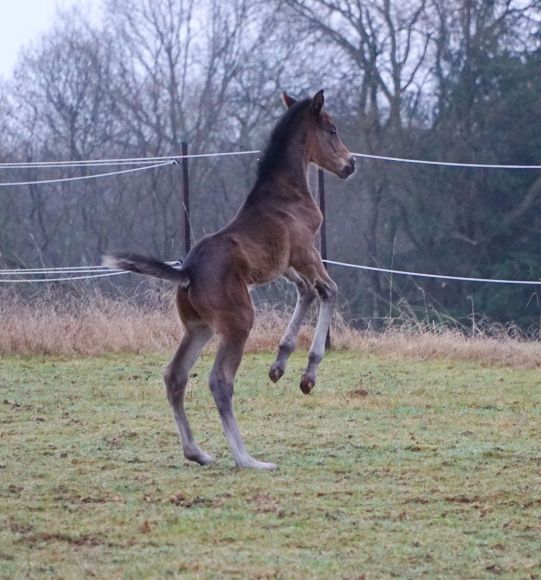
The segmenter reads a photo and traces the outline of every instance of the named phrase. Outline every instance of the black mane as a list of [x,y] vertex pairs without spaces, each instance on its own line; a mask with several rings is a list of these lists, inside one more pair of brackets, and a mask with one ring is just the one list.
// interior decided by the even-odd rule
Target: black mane
[[311,103],[311,99],[306,99],[296,103],[290,108],[285,113],[275,126],[259,163],[257,175],[256,186],[265,179],[279,166],[288,144],[291,136],[295,131],[300,120],[301,114]]

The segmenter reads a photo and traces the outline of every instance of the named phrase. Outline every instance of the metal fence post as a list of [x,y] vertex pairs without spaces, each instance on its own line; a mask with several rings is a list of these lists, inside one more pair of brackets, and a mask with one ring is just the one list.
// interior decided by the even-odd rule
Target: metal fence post
[[[324,173],[322,169],[318,169],[318,184],[319,202],[319,206],[323,216],[323,220],[320,231],[320,247],[321,255],[323,260],[327,260],[327,246],[326,223],[325,191],[324,180]],[[325,348],[327,350],[331,348],[331,341],[330,326],[326,338]],[[326,261],[324,263],[325,269],[328,269]]]
[[183,178],[182,182],[184,215],[184,243],[185,255],[187,255],[191,248],[191,234],[190,211],[189,177],[188,168],[188,143],[183,140],[181,144],[182,150],[182,174]]

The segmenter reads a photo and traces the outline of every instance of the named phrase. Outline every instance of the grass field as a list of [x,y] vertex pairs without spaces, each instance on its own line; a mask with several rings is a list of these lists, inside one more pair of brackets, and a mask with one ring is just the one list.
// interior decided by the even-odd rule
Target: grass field
[[195,367],[188,398],[188,411],[201,446],[218,458],[214,465],[202,469],[182,458],[161,382],[164,355],[120,355],[89,358],[65,357],[2,357],[0,368],[0,577],[120,578],[169,577],[329,577],[333,578],[438,577],[494,577],[539,578],[541,572],[541,377],[538,369],[483,366],[477,363],[445,360],[421,361],[356,352],[330,353],[322,364],[318,386],[310,398],[299,393],[298,381],[306,354],[295,354],[287,374],[277,386],[265,378],[271,354],[247,354],[239,373],[236,394],[237,415],[249,449],[256,458],[279,463],[277,472],[240,471],[234,468],[205,379],[213,358],[207,355]]

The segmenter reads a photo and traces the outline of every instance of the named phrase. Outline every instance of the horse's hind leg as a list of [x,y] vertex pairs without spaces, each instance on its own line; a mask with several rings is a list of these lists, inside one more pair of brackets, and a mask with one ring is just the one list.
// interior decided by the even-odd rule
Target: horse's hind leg
[[201,321],[196,324],[189,325],[173,358],[165,369],[164,376],[168,399],[171,405],[177,428],[183,448],[184,455],[187,459],[195,461],[202,465],[210,464],[214,459],[202,450],[195,442],[184,407],[184,397],[190,371],[200,354],[203,348],[214,334],[209,326]]
[[309,308],[316,296],[314,288],[293,270],[289,269],[286,274],[287,278],[296,284],[297,290],[297,300],[295,308],[286,330],[280,341],[277,356],[269,371],[269,376],[273,382],[277,382],[283,375],[286,369],[289,357],[296,347],[298,336],[304,319]]
[[277,468],[275,464],[257,461],[249,455],[244,445],[236,420],[233,409],[233,396],[235,375],[241,361],[248,333],[243,334],[238,332],[230,332],[222,337],[213,369],[210,376],[210,388],[220,414],[224,432],[238,467],[264,469],[272,469]]

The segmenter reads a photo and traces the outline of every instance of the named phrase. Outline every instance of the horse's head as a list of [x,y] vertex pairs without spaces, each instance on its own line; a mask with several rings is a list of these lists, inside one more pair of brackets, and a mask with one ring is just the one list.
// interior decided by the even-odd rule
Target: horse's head
[[[323,109],[324,99],[323,90],[319,90],[311,100],[306,115],[306,120],[308,133],[307,138],[307,149],[309,156],[309,161],[326,170],[342,178],[347,178],[355,172],[355,159],[339,137],[337,128],[330,115]],[[297,101],[284,92],[283,97],[285,105],[290,109]]]

